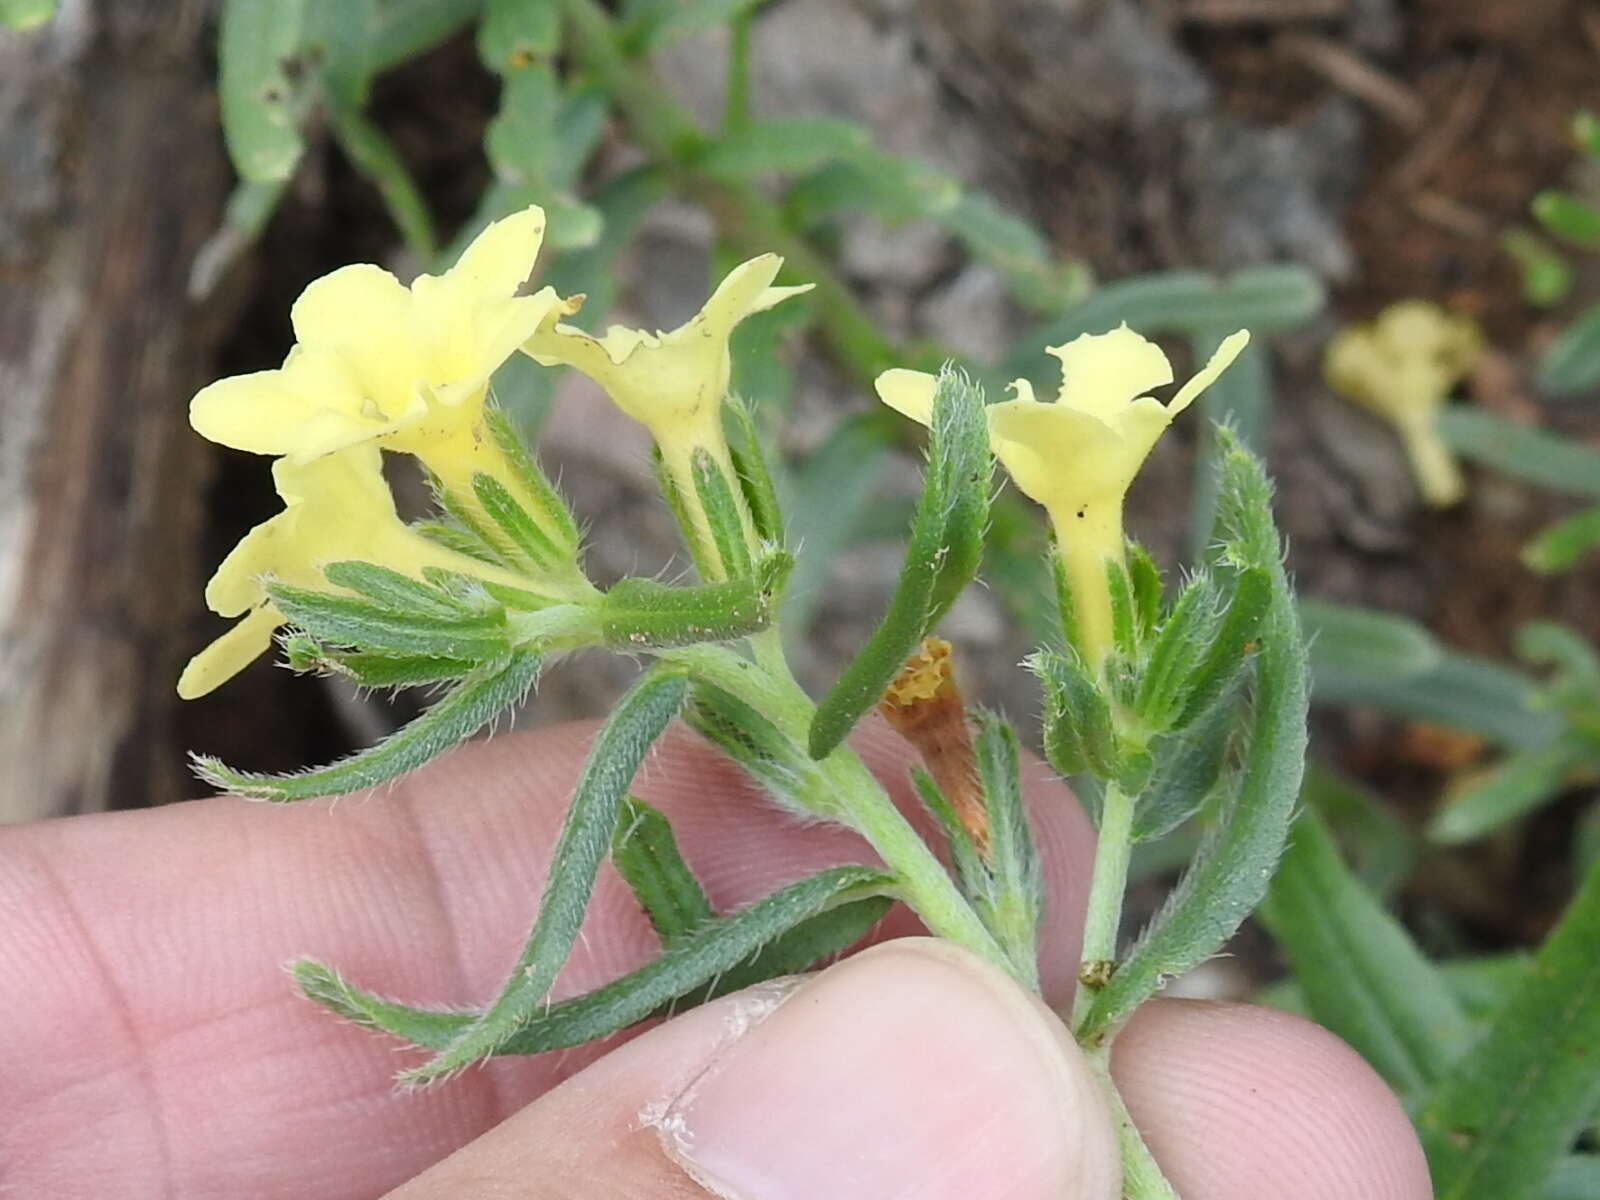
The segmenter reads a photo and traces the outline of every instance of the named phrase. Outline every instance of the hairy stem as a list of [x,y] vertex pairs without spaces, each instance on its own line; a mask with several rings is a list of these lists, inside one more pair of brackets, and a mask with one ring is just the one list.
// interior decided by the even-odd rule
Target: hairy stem
[[1118,1141],[1122,1168],[1122,1200],[1180,1200],[1179,1196],[1156,1162],[1132,1118],[1112,1079],[1110,1071],[1110,1050],[1108,1044],[1089,1054],[1091,1068],[1099,1080],[1111,1111]]
[[1132,823],[1136,800],[1114,782],[1108,782],[1104,790],[1090,893],[1085,924],[1079,981],[1073,1011],[1074,1027],[1082,1022],[1115,962],[1118,935],[1132,847]]

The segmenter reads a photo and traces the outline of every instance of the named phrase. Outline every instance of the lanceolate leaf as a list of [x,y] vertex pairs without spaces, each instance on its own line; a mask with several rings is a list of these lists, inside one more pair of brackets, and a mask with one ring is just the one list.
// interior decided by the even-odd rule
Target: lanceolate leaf
[[[531,1054],[583,1044],[654,1015],[701,1002],[776,975],[791,974],[855,942],[891,904],[892,880],[878,869],[848,865],[820,872],[682,937],[653,962],[583,996],[535,1008],[495,1054]],[[305,959],[293,967],[295,978],[307,995],[350,1020],[383,1030],[432,1050],[446,1050],[483,1018],[480,1014],[435,1011],[404,1006],[352,987],[330,968]]]
[[1423,955],[1400,924],[1386,912],[1346,866],[1329,831],[1315,811],[1308,809],[1299,817],[1262,914],[1291,965],[1312,1016],[1346,1040],[1383,1074],[1404,1101],[1415,1101],[1455,1063],[1470,1042],[1468,1019],[1444,976]]
[[322,768],[298,774],[276,776],[237,771],[210,757],[197,756],[194,761],[195,772],[212,785],[250,798],[281,802],[345,793],[384,782],[418,766],[466,738],[523,699],[537,677],[542,660],[537,653],[522,650],[495,664],[480,666],[420,716],[377,745]]
[[1359,691],[1365,680],[1375,677],[1388,680],[1416,676],[1435,669],[1442,663],[1444,651],[1432,634],[1416,622],[1389,612],[1303,598],[1298,607],[1308,643],[1315,686],[1340,694]]
[[[1439,432],[1456,451],[1491,467],[1544,488],[1551,488],[1600,499],[1600,449],[1535,427],[1515,422],[1480,408],[1454,406],[1446,409],[1439,418]],[[1600,361],[1595,372],[1600,378]]]
[[503,992],[493,1005],[427,1064],[406,1073],[404,1079],[415,1084],[431,1081],[498,1051],[519,1032],[545,1003],[545,997],[578,934],[601,860],[608,850],[626,792],[649,749],[681,707],[689,689],[683,673],[658,667],[646,674],[621,699],[598,734],[579,779],[555,849],[535,922]]
[[1455,844],[1471,841],[1529,813],[1563,791],[1577,768],[1600,758],[1600,744],[1570,732],[1545,745],[1516,752],[1451,795],[1429,823],[1428,834],[1436,842]]
[[1453,1071],[1434,1088],[1418,1119],[1440,1200],[1532,1200],[1600,1105],[1600,953],[1600,872],[1592,872],[1562,920],[1537,955],[1536,963],[1495,1019],[1487,1034],[1462,1057]]
[[714,918],[714,912],[700,884],[682,858],[668,820],[656,809],[631,795],[625,797],[612,842],[611,856],[614,865],[629,885],[665,946],[669,946]]
[[598,608],[601,628],[606,644],[617,649],[651,649],[739,639],[764,629],[771,623],[792,561],[784,551],[774,550],[763,557],[751,574],[717,583],[676,587],[637,577],[621,580],[606,593]]
[[429,616],[403,612],[376,602],[271,583],[266,588],[276,606],[286,619],[321,642],[398,655],[432,655],[481,661],[496,659],[508,652],[509,643],[504,614],[499,610],[473,615]]
[[301,47],[305,0],[284,0],[270,5],[253,0],[229,0],[221,10],[219,36],[219,95],[225,140],[236,171],[247,181],[266,183],[288,180],[304,150],[304,142],[298,126],[300,106],[291,62]]
[[1232,794],[1171,897],[1099,994],[1080,1032],[1092,1037],[1110,1033],[1169,976],[1188,970],[1220,950],[1264,894],[1283,848],[1299,794],[1306,742],[1306,658],[1271,514],[1270,488],[1261,465],[1224,429],[1219,436],[1222,448],[1219,526],[1230,543],[1229,557],[1242,565],[1268,571],[1272,585],[1271,607],[1261,628],[1248,747]]
[[992,468],[981,398],[976,388],[952,370],[941,374],[934,401],[924,488],[917,507],[904,567],[884,618],[867,643],[820,704],[811,726],[810,751],[815,758],[823,758],[839,745],[863,713],[870,708],[946,607],[972,578],[979,562]]

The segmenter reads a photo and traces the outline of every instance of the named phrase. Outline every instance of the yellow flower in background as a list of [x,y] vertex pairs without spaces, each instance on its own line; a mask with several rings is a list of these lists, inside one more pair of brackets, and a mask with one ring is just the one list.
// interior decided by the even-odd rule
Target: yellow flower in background
[[1460,500],[1466,490],[1457,462],[1437,431],[1437,421],[1454,387],[1470,372],[1481,354],[1482,337],[1474,321],[1450,314],[1431,302],[1410,299],[1387,306],[1370,325],[1353,325],[1341,331],[1329,344],[1324,357],[1324,377],[1331,388],[1388,421],[1400,436],[1424,499],[1432,506],[1447,506]]
[[[516,476],[483,426],[483,409],[490,376],[537,328],[571,309],[550,287],[526,297],[516,293],[530,274],[542,242],[546,219],[541,208],[532,207],[489,225],[444,275],[421,275],[407,288],[388,272],[367,263],[343,267],[309,284],[290,311],[296,342],[281,368],[223,379],[199,391],[190,405],[191,424],[207,439],[238,449],[286,457],[299,465],[347,447],[368,443],[417,456],[448,490],[470,501],[472,474],[484,470],[517,491]],[[537,519],[543,510],[531,501],[526,506]]]
[[[1122,516],[1125,494],[1148,454],[1171,420],[1212,384],[1247,344],[1249,335],[1241,330],[1225,340],[1207,364],[1165,404],[1144,393],[1174,381],[1171,366],[1160,348],[1124,326],[1101,335],[1087,334],[1048,352],[1060,359],[1064,382],[1054,402],[1039,402],[1029,381],[1019,379],[1011,386],[1016,398],[989,406],[987,414],[991,447],[1023,492],[1047,508],[1072,591],[1079,636],[1085,653],[1097,664],[1112,645],[1111,603],[1106,574],[1107,562],[1121,561],[1124,551]],[[936,378],[925,373],[899,369],[884,373],[877,381],[878,394],[890,407],[926,425],[930,421]]]
[[[424,567],[436,566],[528,590],[530,580],[441,547],[408,527],[398,515],[383,475],[380,450],[370,443],[347,448],[300,464],[286,457],[273,464],[274,485],[285,504],[285,510],[251,530],[217,568],[204,593],[208,608],[222,616],[243,618],[188,663],[178,683],[178,694],[186,700],[202,696],[232,677],[270,647],[274,631],[284,623],[262,586],[265,579],[323,591],[342,592],[323,577],[322,568],[333,561],[354,560],[372,562],[420,579]],[[563,598],[553,586],[553,598]]]

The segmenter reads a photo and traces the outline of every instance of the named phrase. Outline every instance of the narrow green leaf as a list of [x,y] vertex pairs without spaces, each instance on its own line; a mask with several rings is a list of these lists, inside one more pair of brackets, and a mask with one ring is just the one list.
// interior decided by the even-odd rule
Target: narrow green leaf
[[1501,235],[1501,247],[1516,263],[1519,269],[1524,297],[1532,304],[1547,307],[1557,304],[1569,294],[1574,281],[1574,271],[1563,255],[1542,238],[1524,228],[1510,228]]
[[201,301],[209,297],[227,270],[245,250],[254,244],[266,226],[287,188],[288,180],[254,181],[241,179],[235,186],[225,206],[221,224],[195,253],[188,278],[186,292],[190,301]]
[[713,549],[721,568],[718,574],[734,580],[749,575],[753,568],[748,535],[747,514],[743,507],[742,496],[738,496],[722,465],[706,449],[698,448],[692,457],[691,470],[693,485],[713,541]]
[[266,589],[275,606],[290,623],[304,630],[319,641],[364,650],[406,655],[428,655],[484,661],[500,658],[510,649],[504,611],[446,617],[434,617],[405,612],[363,599],[318,592],[269,582]]
[[1160,570],[1147,550],[1136,541],[1129,540],[1127,544],[1128,568],[1133,590],[1137,620],[1142,638],[1148,639],[1158,624],[1164,592]]
[[356,592],[390,609],[426,618],[458,619],[473,615],[472,610],[458,599],[445,592],[380,565],[353,560],[345,560],[327,564],[323,569],[323,574],[331,584]]
[[228,0],[221,10],[218,47],[219,84],[218,89],[225,142],[236,171],[247,181],[267,183],[288,180],[304,151],[304,141],[299,128],[300,109],[295,58],[301,49],[305,0]]
[[555,55],[560,45],[560,0],[483,0],[483,15],[477,31],[477,44],[480,57],[486,66],[498,74],[504,75]]
[[1559,925],[1537,953],[1535,969],[1524,978],[1486,1034],[1435,1088],[1417,1120],[1440,1200],[1532,1200],[1600,1105],[1600,1072],[1594,1068],[1600,1051],[1600,953],[1600,874],[1588,877]]
[[766,0],[649,0],[641,5],[630,32],[642,49],[660,49],[695,34],[728,24],[756,10]]
[[656,667],[641,678],[617,703],[596,737],[578,781],[552,859],[536,919],[504,990],[493,1005],[426,1064],[403,1074],[404,1082],[427,1083],[498,1051],[521,1031],[545,1002],[545,996],[576,940],[601,861],[609,848],[627,790],[648,751],[683,705],[689,684],[681,672]]
[[1306,743],[1307,661],[1271,511],[1271,488],[1261,464],[1227,430],[1221,431],[1219,522],[1236,563],[1270,573],[1272,601],[1260,632],[1248,746],[1234,791],[1172,895],[1096,999],[1079,1035],[1098,1038],[1112,1031],[1169,976],[1189,970],[1219,950],[1264,895],[1286,840],[1300,789]]
[[904,565],[883,620],[819,705],[811,727],[810,752],[820,760],[837,747],[864,712],[872,706],[936,620],[972,578],[982,554],[982,534],[993,467],[981,397],[975,386],[952,370],[941,373],[934,400],[925,483],[915,514]]
[[1343,845],[1358,878],[1380,901],[1393,894],[1408,877],[1417,856],[1417,838],[1380,798],[1330,769],[1312,764],[1308,768],[1302,791],[1302,801],[1315,810]]
[[356,106],[364,104],[374,77],[411,59],[445,40],[480,12],[483,0],[338,0],[334,3],[314,3],[307,10],[307,42],[318,50],[326,86],[338,103]]
[[[498,404],[491,402],[484,407],[485,427],[513,471],[524,493],[535,502],[537,509],[534,518],[550,541],[560,548],[564,558],[570,559],[576,556],[581,540],[577,525],[569,506],[543,471],[514,426],[509,416]],[[517,354],[516,359],[532,360]]]
[[1550,232],[1580,243],[1593,243],[1600,240],[1600,210],[1586,201],[1565,192],[1549,190],[1537,194],[1532,204],[1533,214]]
[[542,658],[532,651],[520,651],[496,663],[479,667],[417,718],[380,743],[320,769],[280,776],[237,771],[210,756],[195,756],[192,764],[197,774],[213,786],[250,798],[282,802],[346,793],[379,784],[411,770],[472,735],[504,711],[520,703],[538,676]]
[[1140,681],[1134,708],[1141,718],[1157,731],[1168,731],[1183,712],[1197,668],[1210,649],[1221,620],[1219,608],[1220,595],[1207,572],[1192,576],[1180,592],[1156,637]]
[[1385,611],[1301,598],[1299,602],[1300,617],[1307,636],[1315,685],[1319,688],[1332,688],[1341,694],[1358,692],[1367,679],[1389,680],[1422,675],[1440,667],[1444,652],[1431,632],[1413,620]]
[[1545,573],[1563,571],[1571,568],[1584,556],[1600,545],[1600,505],[1579,512],[1542,530],[1524,549],[1522,555],[1523,562],[1533,570]]
[[474,661],[433,656],[398,656],[331,649],[304,635],[294,635],[284,640],[285,659],[293,670],[343,678],[360,687],[375,688],[401,688],[456,680],[472,672],[477,665]]
[[[1201,393],[1196,405],[1201,415],[1200,442],[1191,489],[1189,524],[1189,545],[1196,558],[1202,557],[1214,523],[1217,485],[1215,427],[1226,424],[1235,429],[1246,445],[1258,454],[1264,454],[1272,399],[1270,349],[1264,339],[1252,339],[1223,374]],[[1208,361],[1233,329],[1215,328],[1190,336],[1192,359],[1197,366]]]
[[1288,959],[1313,1018],[1342,1037],[1387,1079],[1404,1102],[1414,1102],[1458,1060],[1471,1041],[1467,1017],[1441,973],[1424,956],[1398,922],[1382,908],[1346,865],[1330,832],[1315,811],[1307,808],[1298,819],[1261,915]]
[[751,575],[710,584],[673,586],[642,578],[626,578],[613,585],[599,604],[598,614],[605,644],[618,649],[649,649],[736,640],[765,629],[771,623],[792,561],[785,552],[774,550],[763,556]]
[[450,519],[414,522],[409,528],[446,548],[493,565],[503,565],[500,551],[487,541],[475,530]]
[[1043,744],[1047,759],[1059,774],[1070,775],[1088,772],[1105,781],[1118,776],[1121,760],[1110,706],[1092,671],[1073,652],[1062,654],[1044,649],[1027,660],[1028,667],[1041,679],[1045,693]]
[[1181,731],[1158,739],[1153,746],[1153,769],[1149,780],[1139,793],[1131,835],[1136,844],[1164,838],[1200,811],[1216,793],[1226,765],[1236,722],[1230,694],[1219,699],[1206,714]]
[[1221,577],[1226,583],[1226,606],[1209,647],[1188,681],[1183,696],[1183,707],[1173,723],[1173,728],[1181,729],[1198,720],[1232,688],[1253,656],[1259,634],[1268,619],[1275,592],[1273,573],[1259,565],[1233,570],[1222,569]]
[[802,745],[776,727],[767,717],[733,695],[703,682],[696,682],[685,717],[688,724],[744,770],[774,802],[805,820],[812,820],[830,807],[829,786]]
[[1585,310],[1570,322],[1547,348],[1538,366],[1536,377],[1540,389],[1553,396],[1569,396],[1589,391],[1600,383],[1600,304]]
[[41,26],[53,18],[57,10],[58,0],[0,0],[0,24],[15,31],[25,32]]
[[[1480,408],[1454,405],[1441,414],[1438,425],[1442,437],[1458,453],[1532,484],[1593,498],[1600,498],[1600,449],[1538,428],[1512,421]],[[1596,325],[1595,380],[1600,381],[1600,324]]]
[[484,472],[476,472],[472,479],[472,487],[478,503],[522,559],[535,570],[549,572],[559,571],[570,564],[567,556],[499,480]]
[[988,875],[992,882],[978,905],[980,915],[1025,981],[1037,987],[1038,938],[1044,900],[1044,888],[1036,845],[1027,819],[1020,781],[1020,756],[1015,732],[996,714],[980,710],[975,719],[974,752],[988,820]]
[[1044,237],[1032,223],[1001,208],[989,195],[967,190],[949,208],[936,208],[933,215],[975,258],[1002,272],[1021,304],[1036,313],[1055,314],[1082,300],[1090,285],[1088,272],[1081,264],[1056,261]]
[[432,215],[420,190],[399,152],[385,133],[358,108],[338,100],[330,93],[328,108],[331,130],[350,161],[377,189],[386,209],[409,249],[425,262],[433,261],[437,246]]
[[1319,703],[1337,703],[1377,708],[1407,719],[1430,721],[1471,731],[1507,747],[1530,747],[1547,743],[1559,733],[1562,723],[1555,714],[1535,710],[1530,704],[1539,687],[1526,675],[1492,661],[1456,651],[1443,651],[1439,665],[1431,671],[1401,675],[1366,675],[1359,678],[1325,672],[1317,678],[1315,698]]
[[870,142],[870,134],[863,126],[848,120],[820,117],[775,117],[750,121],[732,130],[707,146],[695,166],[713,177],[740,180],[772,174],[797,174],[853,154]]
[[730,451],[741,492],[758,538],[773,545],[784,545],[786,538],[783,515],[773,478],[756,425],[755,414],[746,403],[733,402],[726,405],[724,411]]
[[716,917],[703,889],[680,853],[671,827],[663,813],[630,794],[623,799],[611,848],[612,861],[635,895],[665,947],[669,947]]
[[1600,757],[1600,745],[1570,733],[1546,745],[1519,751],[1451,795],[1429,823],[1428,838],[1443,845],[1469,842],[1523,816],[1562,793],[1575,769]]
[[[584,1044],[650,1017],[702,1002],[775,976],[794,973],[854,942],[885,913],[894,882],[878,869],[846,865],[818,873],[685,935],[651,963],[583,996],[533,1008],[522,1025],[493,1053],[532,1054]],[[433,1011],[397,1004],[351,986],[329,967],[304,959],[293,966],[294,977],[307,995],[345,1018],[438,1051],[448,1051],[483,1018],[481,1014]]]

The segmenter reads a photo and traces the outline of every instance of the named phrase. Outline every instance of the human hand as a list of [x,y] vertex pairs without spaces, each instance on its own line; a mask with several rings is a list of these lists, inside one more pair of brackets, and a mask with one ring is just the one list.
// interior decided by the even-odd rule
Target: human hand
[[[590,729],[570,726],[473,745],[377,794],[283,810],[221,799],[0,830],[0,990],[10,1010],[0,1029],[0,1194],[30,1197],[353,1198],[557,1197],[701,1197],[718,1193],[748,1200],[914,1196],[1099,1200],[1116,1196],[1117,1155],[1109,1118],[1082,1055],[1044,1006],[953,946],[916,939],[873,950],[800,983],[772,983],[689,1012],[628,1042],[491,1063],[420,1094],[394,1092],[395,1046],[340,1023],[298,996],[276,965],[301,954],[340,964],[361,985],[426,1003],[470,1004],[492,993],[523,935]],[[1423,1157],[1400,1106],[1366,1064],[1330,1034],[1298,1018],[1249,1006],[1160,1000],[1144,1007],[1117,1041],[1112,1067],[1133,1116],[1184,1200],[1424,1200],[1430,1193]],[[642,771],[637,792],[670,815],[687,857],[720,907],[734,907],[832,862],[872,860],[849,832],[798,823],[755,797],[734,769],[685,734],[668,738]],[[1030,806],[1048,877],[1042,975],[1048,1000],[1070,1004],[1092,836],[1078,807],[1040,770],[1030,779]],[[579,946],[557,985],[561,995],[586,990],[650,958],[655,940],[625,886],[606,869]],[[869,725],[858,748],[887,781],[905,779],[905,749]],[[897,911],[878,936],[913,934],[916,924]]]

